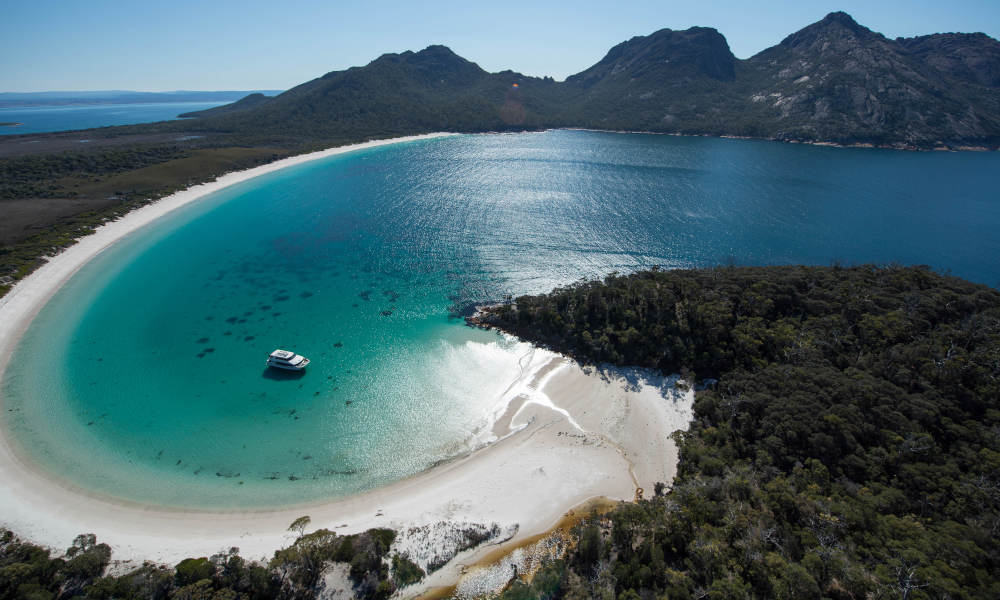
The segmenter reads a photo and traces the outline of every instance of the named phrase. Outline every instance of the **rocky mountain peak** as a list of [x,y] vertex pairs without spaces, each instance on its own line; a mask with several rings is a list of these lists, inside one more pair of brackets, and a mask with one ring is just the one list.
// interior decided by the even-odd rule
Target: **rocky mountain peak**
[[392,53],[382,55],[371,64],[376,66],[395,65],[404,69],[412,75],[425,80],[460,85],[464,85],[487,74],[475,63],[461,57],[445,45],[432,45],[418,52],[408,51],[398,54]]
[[637,36],[612,48],[602,60],[589,69],[567,79],[578,84],[592,85],[609,78],[620,79],[649,79],[665,81],[703,77],[725,81],[734,79],[736,59],[732,53],[725,38],[715,28],[693,27],[682,31],[662,29],[647,36]]
[[842,52],[855,45],[885,39],[882,35],[874,32],[858,23],[848,14],[844,12],[834,12],[829,14],[821,20],[787,37],[781,42],[780,46],[797,50],[812,50]]
[[291,129],[312,136],[341,136],[346,132],[480,131],[540,127],[572,127],[729,135],[919,147],[947,145],[996,147],[1000,142],[1000,42],[982,34],[942,34],[892,40],[857,23],[847,13],[835,12],[791,35],[779,44],[742,61],[734,57],[724,37],[715,28],[663,29],[613,46],[599,62],[561,83],[510,72],[489,73],[441,45],[381,57],[366,66],[330,73],[272,99],[251,98],[208,115],[220,119],[215,127],[285,135]]

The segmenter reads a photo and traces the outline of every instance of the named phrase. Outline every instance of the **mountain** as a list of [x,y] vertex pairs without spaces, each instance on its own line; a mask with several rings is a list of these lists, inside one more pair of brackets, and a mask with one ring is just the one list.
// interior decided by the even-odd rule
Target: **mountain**
[[732,81],[735,77],[735,65],[737,60],[730,50],[724,36],[712,28],[694,27],[685,31],[661,30],[650,35],[635,37],[612,48],[602,60],[588,69],[567,79],[567,83],[586,88],[616,80],[639,80],[677,86],[696,78],[705,77],[721,81]]
[[946,33],[907,38],[897,38],[896,41],[916,60],[946,76],[957,79],[967,84],[975,84],[995,88],[1000,86],[1000,47],[995,40],[981,33],[970,34]]
[[181,118],[199,118],[223,115],[238,112],[259,106],[261,104],[270,100],[273,96],[267,96],[262,93],[252,93],[232,103],[219,106],[199,111],[187,112],[177,116]]
[[205,144],[222,143],[319,146],[350,140],[444,130],[467,132],[567,127],[753,137],[784,140],[901,147],[1000,146],[1000,42],[985,35],[948,33],[892,40],[861,25],[844,12],[834,12],[747,60],[736,59],[722,34],[711,28],[695,27],[682,31],[664,29],[617,44],[598,63],[562,82],[505,71],[492,74],[441,45],[419,51],[383,55],[365,66],[331,72],[269,99],[253,95],[228,106],[191,114],[197,120],[118,129],[122,134],[149,131],[200,133]]
[[568,109],[566,116],[575,126],[617,129],[664,131],[703,131],[714,127],[714,113],[732,102],[731,93],[739,62],[730,50],[725,38],[713,28],[694,27],[685,31],[661,30],[647,36],[635,37],[612,48],[602,60],[585,71],[567,78],[565,84]]
[[683,32],[664,30],[617,45],[597,64],[565,82],[577,92],[571,104],[576,125],[602,128],[749,136],[793,140],[931,147],[940,143],[997,145],[1000,137],[1000,43],[982,34],[941,34],[893,41],[857,23],[847,13],[837,12],[787,37],[779,44],[743,61],[732,56],[722,35],[712,29],[695,27]]
[[[939,141],[996,144],[1000,128],[1000,90],[996,85],[984,85],[996,68],[1000,43],[983,35],[930,40],[920,38],[891,40],[862,26],[845,13],[832,13],[821,21],[785,38],[780,44],[747,59],[741,82],[751,101],[759,107],[749,112],[773,137],[844,142],[859,141],[883,144],[933,145]],[[951,69],[961,64],[963,70]]]
[[555,112],[554,100],[547,100],[558,88],[553,80],[527,77],[509,71],[491,74],[443,46],[435,45],[420,51],[383,55],[367,65],[328,73],[248,109],[219,114],[206,114],[202,127],[225,132],[251,131],[276,135],[291,134],[311,138],[397,135],[435,130],[480,131],[514,128],[531,128],[551,125],[541,116]]

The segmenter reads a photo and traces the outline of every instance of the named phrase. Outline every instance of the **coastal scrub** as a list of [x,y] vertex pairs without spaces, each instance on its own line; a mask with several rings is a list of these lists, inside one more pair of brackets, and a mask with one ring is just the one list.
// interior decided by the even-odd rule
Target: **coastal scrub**
[[[611,511],[600,528],[585,528],[572,558],[549,566],[545,590],[558,589],[556,596],[587,596],[594,589],[612,590],[618,597],[819,598],[899,597],[910,598],[979,598],[1000,596],[995,573],[1000,571],[1000,436],[1000,292],[918,267],[803,267],[795,266],[643,272],[584,282],[488,309],[479,321],[591,362],[603,361],[691,371],[701,380],[691,430],[675,434],[682,458],[671,492]],[[535,586],[518,585],[506,597],[531,598],[552,597]]]

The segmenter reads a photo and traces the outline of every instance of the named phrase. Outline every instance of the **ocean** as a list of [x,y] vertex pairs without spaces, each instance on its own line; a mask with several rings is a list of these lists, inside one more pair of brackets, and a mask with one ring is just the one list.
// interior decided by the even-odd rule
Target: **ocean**
[[48,106],[8,107],[0,108],[0,122],[22,123],[16,126],[0,126],[0,135],[10,135],[75,130],[111,126],[146,123],[176,119],[179,114],[208,109],[228,103],[226,102],[163,102],[159,103],[97,104],[83,104]]

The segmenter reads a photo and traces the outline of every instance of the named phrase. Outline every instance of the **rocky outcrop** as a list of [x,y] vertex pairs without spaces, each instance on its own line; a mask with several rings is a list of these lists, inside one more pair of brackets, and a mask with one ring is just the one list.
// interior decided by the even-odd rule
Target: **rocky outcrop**
[[436,130],[475,131],[553,127],[574,127],[756,137],[804,141],[908,147],[1000,146],[1000,43],[984,34],[940,34],[892,40],[859,24],[844,12],[835,12],[784,39],[781,43],[745,60],[736,59],[718,30],[698,26],[682,31],[665,29],[615,45],[601,61],[561,83],[511,72],[489,73],[443,46],[431,46],[421,51],[384,55],[365,66],[329,73],[268,100],[249,97],[233,105],[200,113],[202,127],[216,132],[329,139],[347,136],[398,135]]

